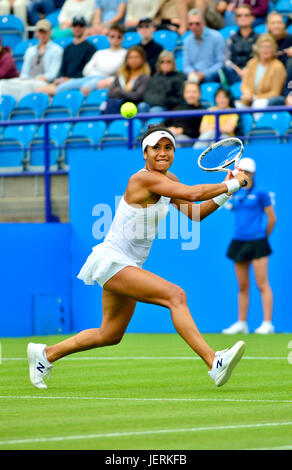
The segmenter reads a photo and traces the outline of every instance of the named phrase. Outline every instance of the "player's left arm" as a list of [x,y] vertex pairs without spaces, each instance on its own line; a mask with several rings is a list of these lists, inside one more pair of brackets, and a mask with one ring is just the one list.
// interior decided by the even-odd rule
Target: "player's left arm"
[[[212,199],[202,202],[198,204],[183,199],[173,198],[171,200],[171,204],[175,207],[182,213],[187,216],[190,220],[197,221],[201,221],[218,209],[219,206]],[[178,178],[172,173],[168,172],[167,175],[172,180],[179,182]],[[230,178],[229,174],[227,178]]]
[[274,228],[277,219],[276,216],[275,211],[273,205],[269,205],[264,208],[267,218],[267,236],[270,236],[271,233]]

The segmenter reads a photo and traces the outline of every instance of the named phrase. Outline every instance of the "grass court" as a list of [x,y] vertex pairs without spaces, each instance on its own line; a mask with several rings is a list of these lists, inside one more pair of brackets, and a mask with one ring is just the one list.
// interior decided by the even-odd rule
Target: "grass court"
[[241,338],[246,342],[247,347],[243,358],[235,369],[231,378],[222,388],[217,388],[207,374],[207,369],[202,360],[197,357],[177,334],[127,334],[119,345],[78,353],[56,362],[46,390],[38,390],[29,383],[26,349],[28,341],[52,344],[64,338],[60,336],[0,339],[2,354],[0,369],[0,450],[74,449],[137,450],[261,449],[292,449],[292,334],[229,336],[218,334],[205,334],[205,338],[213,349],[220,350],[231,346]]

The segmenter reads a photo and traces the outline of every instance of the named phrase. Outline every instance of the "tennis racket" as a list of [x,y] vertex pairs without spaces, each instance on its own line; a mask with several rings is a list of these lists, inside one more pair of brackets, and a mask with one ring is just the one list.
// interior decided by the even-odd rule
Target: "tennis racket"
[[[203,151],[200,155],[198,159],[198,164],[200,168],[206,171],[223,171],[228,172],[228,166],[229,168],[233,163],[235,168],[231,171],[234,176],[238,171],[238,166],[241,156],[243,152],[244,148],[243,144],[241,140],[235,137],[231,137],[219,141],[211,145]],[[247,185],[247,181],[244,181],[243,187]]]

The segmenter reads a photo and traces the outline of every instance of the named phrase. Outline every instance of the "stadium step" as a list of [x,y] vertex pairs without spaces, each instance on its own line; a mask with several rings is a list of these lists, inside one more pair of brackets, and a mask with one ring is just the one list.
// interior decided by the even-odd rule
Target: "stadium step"
[[[45,209],[44,182],[42,176],[32,176],[6,177],[0,176],[0,222],[45,222]],[[51,198],[52,214],[58,217],[61,222],[68,222],[69,216],[68,175],[53,175],[51,178]]]

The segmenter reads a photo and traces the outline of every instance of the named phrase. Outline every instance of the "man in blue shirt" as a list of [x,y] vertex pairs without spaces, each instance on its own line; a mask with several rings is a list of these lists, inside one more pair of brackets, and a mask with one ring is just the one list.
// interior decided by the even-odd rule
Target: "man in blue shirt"
[[223,66],[225,45],[223,36],[217,31],[206,27],[205,20],[202,11],[195,9],[191,9],[188,13],[188,26],[191,32],[186,38],[183,45],[183,72],[188,76],[188,80],[198,83],[207,82],[219,82],[219,77],[218,72]]
[[250,158],[242,158],[239,164],[239,168],[243,170],[249,177],[249,182],[245,189],[240,189],[236,195],[232,196],[232,207],[235,218],[235,225],[234,236],[228,249],[227,256],[234,261],[239,290],[238,295],[238,321],[222,332],[226,334],[248,333],[247,319],[249,304],[249,293],[250,281],[249,274],[251,265],[255,275],[255,279],[261,296],[264,319],[260,327],[255,330],[255,333],[264,334],[274,333],[274,328],[272,324],[273,295],[268,278],[268,258],[272,251],[269,244],[268,238],[272,231],[276,221],[276,217],[272,203],[269,194],[255,185],[254,177],[256,170],[256,165],[254,160]]
[[100,34],[102,35],[106,35],[109,27],[113,24],[118,23],[122,23],[126,12],[127,0],[95,0],[95,9],[94,16],[92,22],[92,28],[88,31],[89,35],[96,35]]

